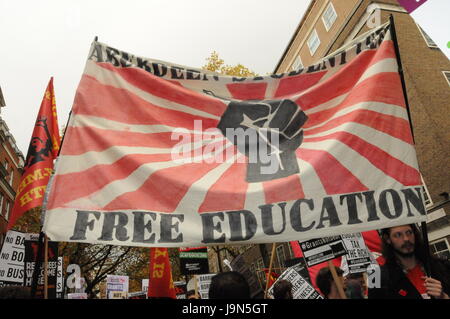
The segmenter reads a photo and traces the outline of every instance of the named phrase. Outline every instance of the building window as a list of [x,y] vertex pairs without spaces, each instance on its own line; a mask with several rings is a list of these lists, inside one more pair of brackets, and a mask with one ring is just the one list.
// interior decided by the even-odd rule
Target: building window
[[326,30],[328,32],[336,20],[337,16],[337,14],[332,3],[330,2],[323,15],[322,16],[322,20],[325,26]]
[[443,73],[450,87],[450,71],[444,71],[441,73]]
[[294,258],[294,254],[292,249],[292,245],[289,241],[287,244],[289,251],[289,255],[290,253],[289,259],[290,259]]
[[[0,215],[3,215],[3,195],[4,194],[0,193]],[[6,211],[4,215],[6,218],[7,213]]]
[[430,246],[432,253],[438,257],[446,260],[450,260],[450,250],[449,245],[446,239],[443,239],[430,244]]
[[317,31],[314,29],[309,38],[307,42],[311,55],[313,56],[320,44],[320,40],[318,36]]
[[255,263],[251,263],[250,268],[250,272],[258,278],[257,276],[258,276],[256,269],[256,267]]
[[258,258],[257,265],[258,266],[257,271],[258,279],[260,283],[262,288],[264,289],[265,287],[265,278],[266,278],[264,270],[264,263],[262,258],[260,258],[259,260]]
[[10,210],[10,203],[7,199],[6,201],[5,214],[5,219],[8,220],[9,220]]
[[433,48],[438,48],[438,46],[436,44],[422,28],[417,24],[417,26],[419,29],[426,42],[428,47]]
[[[285,266],[285,261],[286,259],[283,247],[283,245],[278,245],[280,246],[276,247],[276,252],[278,263],[280,268],[284,268]],[[282,269],[280,269],[280,274],[282,271]]]
[[291,70],[295,70],[303,68],[303,66],[300,56],[297,56],[294,61],[291,68],[293,69]]
[[430,194],[426,185],[424,181],[422,176],[421,175],[422,187],[423,195],[425,206],[425,207],[429,207],[433,205],[433,203]]
[[12,187],[13,182],[13,178],[14,170],[11,170],[9,178],[9,183]]

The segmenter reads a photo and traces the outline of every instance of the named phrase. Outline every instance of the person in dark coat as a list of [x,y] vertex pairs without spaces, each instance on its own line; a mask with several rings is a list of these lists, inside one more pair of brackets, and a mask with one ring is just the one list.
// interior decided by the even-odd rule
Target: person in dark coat
[[449,299],[450,291],[450,266],[448,261],[441,260],[431,256],[429,262],[431,272],[430,277],[426,276],[424,267],[427,256],[420,233],[415,225],[411,224],[383,229],[381,232],[382,242],[382,253],[386,263],[381,268],[381,278],[380,283],[381,287],[369,288],[368,299],[427,299],[431,298],[442,299]]

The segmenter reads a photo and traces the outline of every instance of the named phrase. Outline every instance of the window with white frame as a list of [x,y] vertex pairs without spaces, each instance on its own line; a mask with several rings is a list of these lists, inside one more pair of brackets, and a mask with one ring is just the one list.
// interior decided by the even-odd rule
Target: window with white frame
[[9,179],[9,183],[12,187],[13,180],[14,170],[12,169],[10,173]]
[[320,45],[320,40],[317,33],[316,29],[315,28],[308,39],[307,43],[312,57]]
[[421,175],[421,179],[423,187],[422,186],[423,195],[425,206],[425,207],[429,207],[433,205],[433,203],[430,194],[426,185],[424,181],[422,176]]
[[276,253],[279,267],[282,268],[286,267],[285,266],[285,261],[286,259],[283,247],[283,245],[278,245],[280,246],[276,247]]
[[257,262],[257,271],[258,279],[261,285],[261,287],[265,288],[265,277],[264,267],[264,263],[262,258],[259,258]]
[[292,248],[292,244],[290,242],[287,244],[289,253],[289,258],[287,259],[291,259],[295,257],[294,256]]
[[422,35],[426,42],[428,47],[433,48],[438,48],[437,44],[433,41],[431,37],[417,24],[417,26],[419,29]]
[[300,56],[298,55],[295,59],[292,65],[291,69],[294,70],[300,69],[304,67],[303,66]]
[[444,75],[450,87],[450,71],[442,71],[442,72]]
[[251,263],[250,268],[251,273],[256,274],[256,268],[255,263]]
[[326,29],[328,32],[336,20],[337,16],[337,14],[332,3],[331,1],[322,15],[322,20]]
[[250,272],[254,275],[256,275],[256,279],[257,277],[259,282],[259,280],[257,270],[256,270],[257,268],[255,263],[251,263],[250,268]]
[[10,210],[10,203],[7,199],[6,201],[5,214],[5,219],[8,220],[9,220]]
[[2,215],[6,216],[7,215],[6,211],[3,215],[3,197],[4,197],[2,193],[0,193],[0,216]]
[[450,260],[450,248],[448,243],[446,239],[444,239],[431,243],[430,244],[430,248],[433,254],[440,258],[447,260]]

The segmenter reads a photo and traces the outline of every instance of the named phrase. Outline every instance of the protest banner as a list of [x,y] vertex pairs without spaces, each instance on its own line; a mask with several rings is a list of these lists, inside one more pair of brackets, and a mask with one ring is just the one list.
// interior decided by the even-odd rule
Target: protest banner
[[[33,281],[33,274],[38,257],[38,249],[39,241],[38,243],[39,235],[37,234],[26,234],[24,243],[25,247],[24,272],[24,285],[31,288]],[[47,275],[48,281],[47,290],[49,299],[55,299],[57,296],[56,292],[57,284],[58,256],[58,242],[48,242],[48,262]],[[35,298],[41,299],[45,298],[44,284],[45,280],[44,270],[44,266],[42,263],[38,271],[37,287]]]
[[201,70],[140,57],[94,41],[91,47],[67,128],[65,139],[50,188],[44,230],[52,240],[151,247],[192,247],[222,244],[248,244],[312,239],[425,221],[426,215],[421,191],[422,184],[416,158],[390,23],[379,27],[314,65],[287,73],[245,78],[223,76]]
[[9,231],[7,233],[1,250],[0,257],[0,286],[15,285],[23,285],[24,279],[24,267],[25,247],[24,243],[25,239],[25,234],[15,231]]

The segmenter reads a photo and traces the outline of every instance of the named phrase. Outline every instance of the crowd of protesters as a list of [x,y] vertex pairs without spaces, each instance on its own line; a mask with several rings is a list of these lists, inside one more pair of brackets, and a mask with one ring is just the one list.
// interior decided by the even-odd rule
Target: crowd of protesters
[[[420,233],[415,224],[383,229],[380,233],[382,241],[382,256],[385,262],[380,268],[380,277],[379,286],[375,286],[368,289],[367,277],[364,273],[350,274],[344,277],[343,272],[339,267],[335,267],[337,278],[333,277],[331,269],[327,267],[321,268],[316,277],[316,286],[325,299],[449,299],[450,292],[450,262],[432,256],[425,249]],[[236,272],[220,273],[213,277],[209,293],[210,299],[246,299],[250,298],[248,285],[244,277]],[[274,284],[273,291],[274,299],[293,299],[292,288],[292,283],[285,280],[279,280]],[[342,287],[346,295],[339,293],[338,285]],[[426,266],[429,268],[427,276]]]
[[[380,233],[382,241],[382,256],[385,262],[380,268],[380,281],[378,286],[368,288],[367,277],[364,273],[350,274],[344,277],[343,272],[339,267],[335,267],[335,277],[329,267],[321,268],[317,275],[315,284],[324,299],[390,299],[450,299],[450,263],[432,256],[427,252],[417,227],[413,224],[383,229]],[[250,299],[250,288],[244,276],[235,270],[214,275],[211,281],[209,292],[209,299]],[[0,299],[25,299],[30,297],[29,288],[18,286],[0,287]],[[286,280],[278,280],[273,286],[273,299],[293,299],[292,283]],[[198,294],[189,290],[187,299],[199,299]]]

